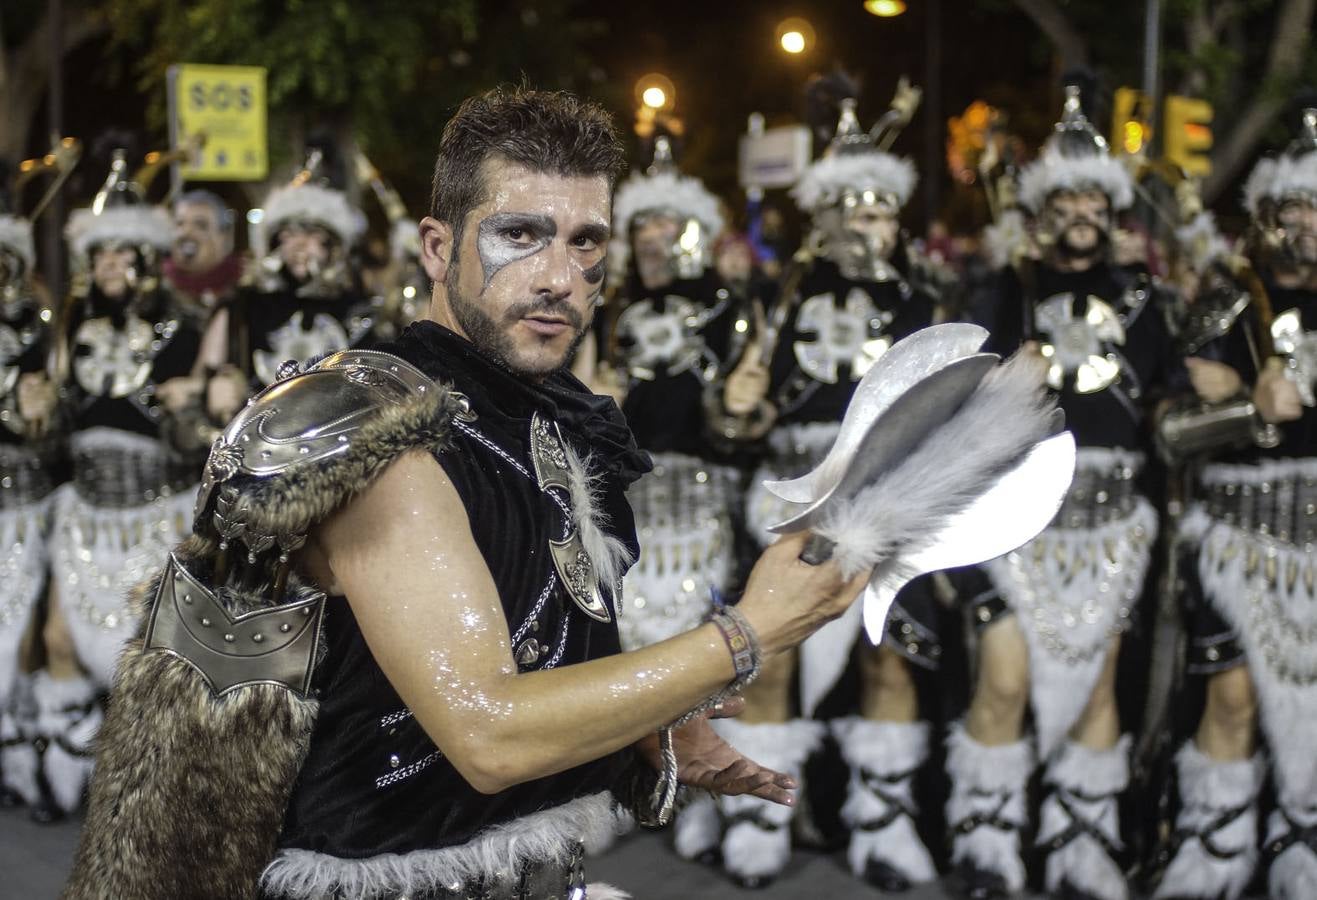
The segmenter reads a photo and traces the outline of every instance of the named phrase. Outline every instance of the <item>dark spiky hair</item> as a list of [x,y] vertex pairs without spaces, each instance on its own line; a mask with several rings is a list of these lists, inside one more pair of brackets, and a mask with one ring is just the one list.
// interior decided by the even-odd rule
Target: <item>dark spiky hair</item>
[[611,190],[624,165],[624,150],[612,118],[601,106],[566,92],[537,91],[522,87],[500,87],[465,100],[444,128],[434,169],[430,215],[451,226],[458,243],[466,215],[485,200],[486,189],[480,165],[489,157],[499,157],[537,172],[566,176],[605,176]]

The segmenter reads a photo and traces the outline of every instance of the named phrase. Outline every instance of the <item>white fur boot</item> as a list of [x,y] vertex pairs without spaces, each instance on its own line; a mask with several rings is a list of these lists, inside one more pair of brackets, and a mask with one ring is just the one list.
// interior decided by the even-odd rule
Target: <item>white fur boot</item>
[[1310,900],[1317,897],[1317,807],[1310,806],[1304,809],[1286,808],[1282,800],[1282,806],[1269,816],[1266,846],[1272,859],[1268,880],[1269,900]]
[[721,839],[721,821],[716,800],[712,794],[702,791],[696,794],[691,802],[677,811],[674,824],[674,847],[679,856],[685,859],[712,863],[717,854]]
[[1063,744],[1047,768],[1044,779],[1051,792],[1042,805],[1037,843],[1048,852],[1045,881],[1048,892],[1068,891],[1067,896],[1089,897],[1095,900],[1128,900],[1127,879],[1113,857],[1121,850],[1117,797],[1129,784],[1129,755],[1131,738],[1126,734],[1110,749],[1094,750],[1069,741]]
[[[726,827],[722,842],[723,866],[733,880],[745,887],[764,887],[787,866],[791,851],[791,823],[795,809],[752,796],[723,796],[717,800]],[[786,723],[745,724],[732,719],[713,720],[714,727],[732,746],[759,764],[790,775],[799,782],[805,760],[819,746],[825,731],[823,723],[797,719]]]
[[1250,881],[1257,863],[1257,798],[1263,778],[1264,762],[1259,754],[1250,759],[1219,761],[1206,757],[1191,740],[1183,745],[1176,757],[1181,808],[1177,817],[1174,853],[1154,896],[1156,900],[1235,900],[1242,895]]
[[831,727],[851,772],[842,818],[851,829],[848,858],[852,873],[887,892],[906,891],[911,885],[935,880],[935,866],[914,825],[918,808],[912,792],[915,775],[927,757],[929,725],[924,722],[907,723],[870,721],[856,716],[834,721]]
[[947,741],[947,769],[952,784],[947,806],[947,821],[952,834],[952,861],[962,873],[973,897],[989,897],[1018,892],[1024,887],[1026,875],[1021,852],[1021,831],[1028,823],[1025,790],[1035,764],[1032,746],[1025,740],[993,747],[981,744],[966,733],[961,722],[952,726]]
[[93,741],[103,719],[93,683],[84,677],[57,681],[43,671],[34,676],[33,691],[37,706],[34,744],[38,758],[37,782],[43,798],[33,809],[33,816],[40,821],[54,821],[76,810],[80,804],[93,764]]
[[37,786],[37,757],[32,741],[35,731],[35,707],[32,695],[32,676],[20,673],[16,678],[7,703],[0,711],[0,792],[10,800],[31,806],[38,801],[39,793]]

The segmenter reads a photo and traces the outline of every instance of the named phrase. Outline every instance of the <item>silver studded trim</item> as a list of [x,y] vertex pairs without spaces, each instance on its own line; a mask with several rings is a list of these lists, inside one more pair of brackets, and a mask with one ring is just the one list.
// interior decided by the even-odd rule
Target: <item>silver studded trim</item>
[[443,754],[436,750],[419,760],[402,768],[397,768],[385,775],[378,777],[375,782],[375,788],[383,789],[422,772],[439,760]]

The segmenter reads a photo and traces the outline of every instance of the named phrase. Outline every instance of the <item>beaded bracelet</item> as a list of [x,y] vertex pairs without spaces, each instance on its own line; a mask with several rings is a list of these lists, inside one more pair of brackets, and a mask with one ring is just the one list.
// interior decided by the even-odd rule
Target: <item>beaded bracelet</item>
[[762,656],[754,630],[741,612],[732,606],[726,606],[713,613],[710,620],[720,631],[732,656],[735,675],[734,681],[729,687],[736,690],[753,680],[757,674],[762,662]]

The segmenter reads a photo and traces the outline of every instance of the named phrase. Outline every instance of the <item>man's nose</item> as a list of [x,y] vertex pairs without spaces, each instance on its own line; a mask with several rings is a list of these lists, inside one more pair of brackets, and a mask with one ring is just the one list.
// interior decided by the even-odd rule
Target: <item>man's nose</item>
[[532,289],[537,293],[546,293],[558,296],[569,294],[573,286],[573,265],[569,249],[564,241],[553,240],[541,255],[544,262],[538,268]]

